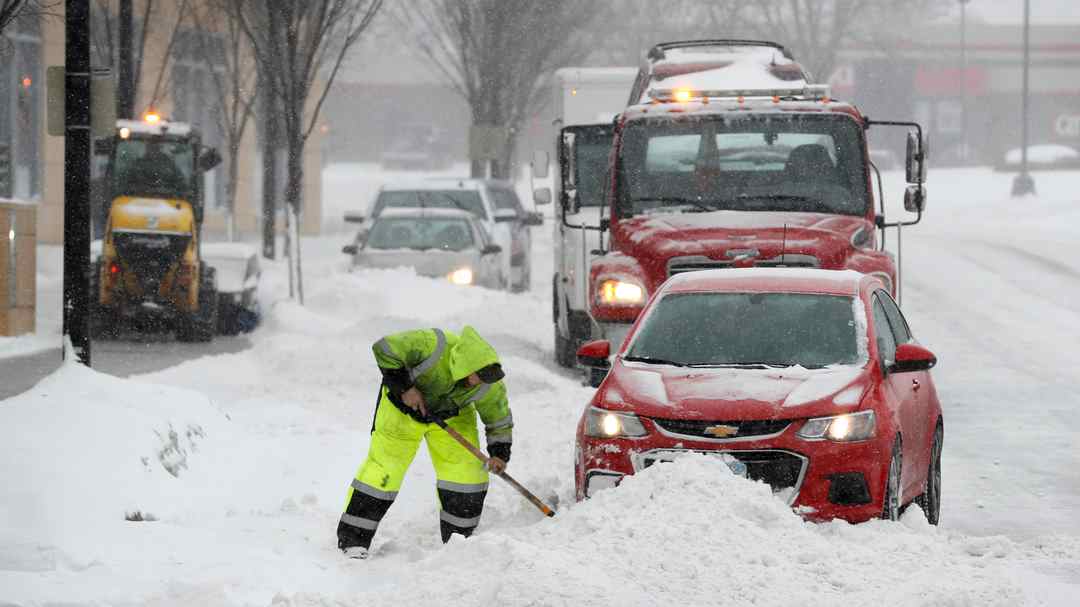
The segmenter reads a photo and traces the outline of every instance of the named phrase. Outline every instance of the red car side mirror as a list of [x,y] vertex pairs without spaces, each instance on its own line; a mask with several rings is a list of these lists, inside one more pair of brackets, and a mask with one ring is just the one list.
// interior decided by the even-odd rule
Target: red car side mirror
[[609,366],[608,359],[610,355],[610,342],[606,340],[595,340],[584,344],[577,350],[577,358],[580,365],[587,367],[601,367],[605,368]]
[[895,354],[895,362],[890,366],[890,371],[895,372],[903,372],[924,371],[933,368],[937,362],[936,356],[929,350],[917,344],[911,343],[908,343],[897,346]]

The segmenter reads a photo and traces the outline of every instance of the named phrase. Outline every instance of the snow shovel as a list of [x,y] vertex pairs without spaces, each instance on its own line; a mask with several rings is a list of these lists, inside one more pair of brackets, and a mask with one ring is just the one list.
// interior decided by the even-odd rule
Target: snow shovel
[[[555,511],[504,471],[496,474],[503,479],[548,517],[554,517]],[[489,459],[485,454],[454,429],[448,426],[444,420],[433,416],[436,424],[445,431],[472,454],[480,460],[486,465]]]

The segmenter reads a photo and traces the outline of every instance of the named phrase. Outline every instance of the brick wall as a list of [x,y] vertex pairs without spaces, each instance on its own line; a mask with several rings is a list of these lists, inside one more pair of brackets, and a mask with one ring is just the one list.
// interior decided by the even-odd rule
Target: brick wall
[[33,332],[35,328],[36,259],[36,206],[7,202],[0,202],[0,336],[11,336]]

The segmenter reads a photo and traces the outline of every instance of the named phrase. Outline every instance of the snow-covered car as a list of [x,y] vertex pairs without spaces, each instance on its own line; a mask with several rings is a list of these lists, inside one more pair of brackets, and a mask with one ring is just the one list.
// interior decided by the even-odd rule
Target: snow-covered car
[[359,233],[354,244],[343,246],[343,253],[351,256],[352,267],[381,268],[412,267],[418,275],[436,278],[445,278],[455,284],[484,286],[490,288],[505,288],[502,271],[502,248],[491,240],[482,226],[471,213],[462,210],[435,208],[403,208],[384,210],[362,237]]
[[[535,212],[526,212],[511,183],[499,180],[458,178],[432,178],[421,180],[412,180],[398,184],[387,184],[382,187],[371,208],[370,219],[377,219],[385,210],[400,208],[458,209],[468,211],[476,218],[493,240],[506,254],[501,256],[503,281],[514,291],[528,291],[531,281],[531,240],[530,227],[543,224],[542,214]],[[346,222],[363,222],[369,219],[348,211],[345,216]],[[366,230],[360,230],[361,240]]]
[[[1073,168],[1080,167],[1080,151],[1072,147],[1059,144],[1039,144],[1028,146],[1028,153],[1027,162],[1034,168]],[[1012,148],[1004,155],[1002,168],[1015,171],[1022,162],[1023,148]]]
[[227,335],[233,335],[254,330],[260,321],[261,311],[258,296],[258,287],[261,274],[258,250],[253,246],[243,243],[203,243],[202,254],[207,263],[215,269],[217,282],[218,300],[218,332]]
[[903,316],[883,284],[875,277],[854,272],[795,268],[702,270],[674,276],[660,289],[639,318],[617,355],[609,363],[610,343],[605,341],[588,342],[577,352],[581,364],[608,372],[578,423],[576,469],[577,499],[584,499],[638,471],[690,451],[711,454],[727,462],[733,473],[769,484],[773,492],[810,520],[844,519],[855,523],[879,517],[895,520],[904,506],[917,501],[933,525],[939,519],[943,414],[929,370],[937,363],[933,354],[916,342]]

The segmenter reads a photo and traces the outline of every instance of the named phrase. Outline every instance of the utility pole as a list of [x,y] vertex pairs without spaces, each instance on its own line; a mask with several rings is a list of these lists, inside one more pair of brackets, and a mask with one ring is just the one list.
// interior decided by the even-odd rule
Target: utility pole
[[280,117],[276,113],[278,104],[271,86],[266,85],[261,93],[262,97],[262,133],[262,197],[263,257],[272,260],[276,258],[276,218],[278,186],[277,167]]
[[78,362],[90,367],[91,361],[91,348],[89,332],[90,211],[89,207],[91,134],[90,0],[65,0],[65,144],[63,304],[63,332],[65,344],[70,341]]
[[133,119],[135,106],[133,39],[134,32],[132,0],[119,0],[118,21],[118,89],[116,114],[119,119]]
[[1029,118],[1029,86],[1030,52],[1029,38],[1030,28],[1030,0],[1024,0],[1022,94],[1022,123],[1021,127],[1022,139],[1020,172],[1015,178],[1012,189],[1012,196],[1022,196],[1035,193],[1035,186],[1034,181],[1028,171],[1028,146],[1029,134],[1028,130]]
[[969,162],[968,127],[968,106],[967,102],[969,79],[966,52],[966,5],[972,0],[958,0],[960,5],[960,52],[961,74],[960,82],[961,86],[961,160],[965,163]]

